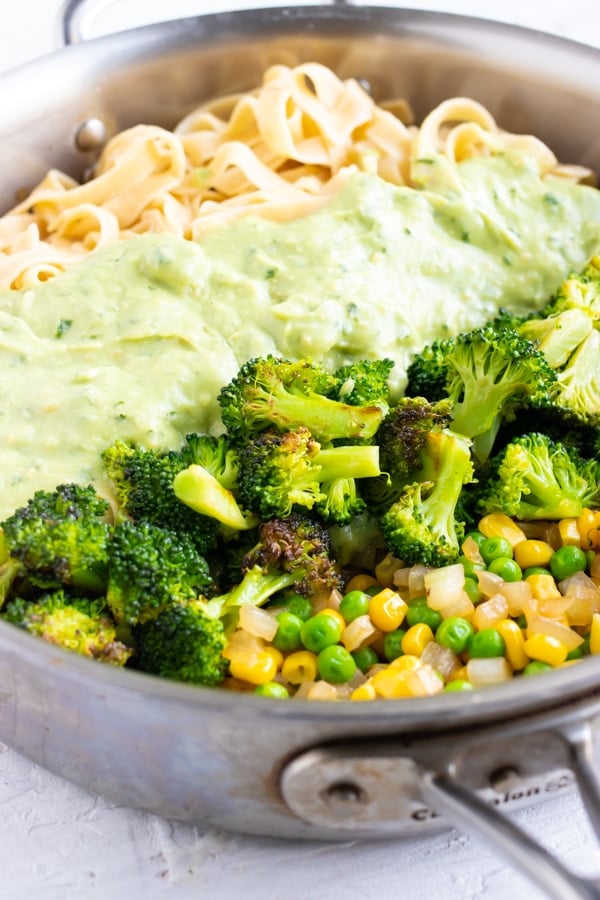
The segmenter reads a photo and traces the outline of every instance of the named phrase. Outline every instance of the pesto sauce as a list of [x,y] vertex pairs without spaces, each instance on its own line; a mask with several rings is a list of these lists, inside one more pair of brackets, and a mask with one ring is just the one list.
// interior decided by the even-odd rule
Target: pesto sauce
[[145,235],[101,249],[57,278],[31,290],[0,295],[0,366],[3,388],[0,399],[0,517],[4,517],[40,488],[49,489],[66,480],[96,481],[102,491],[100,452],[117,437],[151,447],[178,446],[187,431],[219,429],[217,393],[247,358],[271,353],[292,357],[309,356],[333,368],[363,357],[395,359],[392,386],[396,396],[403,390],[407,362],[426,342],[483,324],[501,308],[524,313],[541,306],[570,271],[580,269],[600,247],[600,193],[592,188],[538,177],[533,161],[518,154],[467,160],[450,172],[443,159],[432,161],[421,189],[397,188],[363,172],[350,175],[338,195],[319,211],[284,224],[249,216],[208,234],[199,245],[168,235]]

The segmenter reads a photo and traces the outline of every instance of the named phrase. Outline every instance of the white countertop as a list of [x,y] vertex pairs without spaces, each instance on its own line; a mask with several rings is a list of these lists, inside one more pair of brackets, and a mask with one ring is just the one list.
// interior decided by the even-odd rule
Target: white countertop
[[[301,844],[217,833],[170,823],[119,806],[89,794],[53,776],[0,744],[0,900],[74,900],[126,898],[130,900],[190,900],[209,896],[224,900],[305,900],[323,897],[348,900],[412,900],[541,900],[541,894],[488,850],[453,831],[428,839],[362,844]],[[600,46],[600,7],[597,0],[450,0],[427,3],[414,0],[405,5],[490,17],[546,30]],[[513,813],[514,818],[575,871],[600,875],[600,853],[577,794],[570,789],[533,808]],[[0,69],[8,68],[59,47],[58,15],[61,0],[6,0],[0,39]],[[122,0],[99,17],[95,34],[149,21],[241,7],[242,3],[193,0]],[[261,5],[284,5],[272,0]]]

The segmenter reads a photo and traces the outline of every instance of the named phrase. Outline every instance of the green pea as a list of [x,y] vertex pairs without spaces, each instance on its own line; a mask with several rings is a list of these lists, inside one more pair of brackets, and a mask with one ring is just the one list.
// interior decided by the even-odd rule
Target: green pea
[[523,630],[527,629],[528,625],[527,618],[523,612],[516,617],[516,621],[520,629]]
[[421,603],[409,605],[405,618],[406,622],[409,627],[420,623],[427,624],[434,632],[442,622],[442,617],[439,612],[430,608],[425,601]]
[[550,574],[549,569],[539,566],[532,566],[527,568],[523,572],[523,578],[525,579],[532,575],[546,575]]
[[483,595],[479,588],[479,585],[477,579],[472,577],[466,577],[465,580],[464,588],[471,601],[475,604],[479,603],[482,599]]
[[373,648],[367,646],[352,652],[352,656],[359,670],[364,673],[372,666],[379,662],[379,657]]
[[339,611],[347,623],[351,622],[355,619],[368,613],[370,597],[367,593],[360,590],[352,590],[343,597],[339,607]]
[[573,575],[581,571],[585,571],[587,563],[587,558],[585,552],[580,548],[574,545],[566,545],[557,549],[552,555],[550,562],[550,569],[552,574],[558,582]]
[[401,628],[394,631],[389,632],[385,635],[383,646],[383,654],[386,660],[390,662],[404,654],[401,645],[402,640],[407,632]]
[[528,676],[532,675],[539,674],[546,671],[550,671],[554,668],[549,664],[542,661],[531,661],[523,670],[523,675]]
[[472,577],[476,576],[476,572],[484,570],[486,568],[483,564],[474,562],[467,557],[461,554],[455,562],[462,564],[466,577]]
[[483,540],[479,547],[481,555],[487,565],[495,559],[505,557],[512,558],[513,554],[513,550],[511,545],[506,539],[499,537],[494,537]]
[[486,658],[501,657],[505,655],[506,646],[503,636],[495,628],[485,628],[478,631],[473,634],[468,646],[469,653],[471,658]]
[[301,638],[301,631],[303,623],[302,619],[287,610],[277,614],[278,628],[272,643],[279,650],[283,652],[291,652],[296,650],[301,647],[302,643]]
[[266,683],[255,687],[253,693],[257,694],[257,695],[269,697],[277,699],[289,699],[289,694],[285,686],[276,682],[268,682]]
[[584,656],[583,652],[582,645],[579,645],[568,652],[566,659],[567,661],[580,659]]
[[351,654],[343,647],[339,645],[330,645],[320,651],[317,658],[317,667],[320,677],[326,681],[335,684],[345,683],[351,680],[356,671],[356,663]]
[[299,595],[293,595],[286,603],[288,611],[303,621],[307,621],[313,614],[313,607],[311,601],[306,597]]
[[374,596],[379,593],[380,593],[382,589],[380,584],[376,583],[371,585],[365,589],[365,593],[370,597]]
[[488,568],[490,572],[499,576],[506,582],[516,582],[521,580],[523,575],[522,570],[518,563],[512,557],[497,557],[490,562]]
[[470,640],[473,635],[474,631],[473,625],[466,619],[457,616],[453,616],[444,620],[438,628],[435,634],[436,642],[453,651],[456,655],[460,655],[467,647]]
[[463,679],[456,679],[446,684],[444,688],[444,692],[460,692],[471,691],[474,689],[471,682]]
[[332,645],[337,644],[341,636],[342,630],[341,626],[338,620],[332,616],[325,613],[319,613],[304,622],[301,628],[301,641],[305,648],[317,654],[326,647]]

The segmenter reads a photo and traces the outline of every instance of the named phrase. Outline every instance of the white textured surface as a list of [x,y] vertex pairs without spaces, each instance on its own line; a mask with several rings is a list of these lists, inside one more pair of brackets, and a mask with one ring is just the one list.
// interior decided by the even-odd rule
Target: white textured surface
[[[170,823],[108,803],[54,777],[0,744],[0,900],[74,900],[126,898],[130,900],[190,900],[210,896],[225,900],[303,900],[320,897],[360,900],[401,898],[429,900],[540,900],[542,895],[480,845],[454,832],[428,839],[366,844],[296,844],[207,832]],[[429,3],[413,0],[406,5],[483,16],[543,29],[600,46],[600,7],[597,0],[497,0],[454,0]],[[600,874],[600,855],[577,794],[570,790],[543,804],[514,814],[515,819],[578,872]],[[0,68],[7,68],[57,48],[59,0],[6,0],[0,39]],[[165,18],[213,11],[236,8],[243,4],[194,0],[122,0],[98,19],[98,33]]]

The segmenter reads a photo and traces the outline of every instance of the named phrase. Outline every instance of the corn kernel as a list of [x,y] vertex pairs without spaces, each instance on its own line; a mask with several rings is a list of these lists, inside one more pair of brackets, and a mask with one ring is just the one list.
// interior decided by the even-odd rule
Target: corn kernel
[[240,655],[236,655],[230,662],[230,669],[232,677],[257,685],[264,684],[272,680],[277,672],[277,664],[275,658],[269,653],[265,651],[257,653],[251,653],[245,658]]
[[385,588],[381,591],[372,597],[369,604],[369,615],[375,627],[384,632],[389,632],[394,631],[399,628],[403,621],[408,607],[404,600],[395,592],[389,588]]
[[530,585],[532,592],[534,598],[542,601],[560,597],[560,592],[552,575],[550,573],[546,574],[536,574],[530,575],[525,579],[526,583]]
[[581,541],[581,537],[578,526],[578,520],[574,518],[564,518],[558,524],[558,529],[562,546],[571,545],[580,546]]
[[590,654],[600,654],[600,613],[593,613],[590,631]]
[[524,651],[530,659],[541,661],[553,666],[558,666],[564,662],[568,654],[567,647],[555,638],[547,634],[537,633],[528,638],[524,643]]
[[262,651],[270,655],[274,659],[277,671],[279,671],[282,665],[283,661],[283,655],[276,647],[272,646],[268,646]]
[[448,676],[448,682],[458,680],[468,680],[468,674],[466,665],[458,667]]
[[509,517],[502,513],[492,513],[485,516],[478,522],[478,530],[488,538],[493,537],[501,537],[507,540],[513,548],[518,544],[526,540],[526,535],[520,527]]
[[376,691],[371,681],[367,681],[353,690],[350,696],[350,700],[361,701],[373,700],[377,697]]
[[426,645],[435,639],[431,627],[424,623],[418,623],[408,629],[401,642],[401,646],[404,653],[412,656],[420,657]]
[[387,699],[392,699],[412,696],[412,693],[407,682],[407,675],[411,673],[394,670],[389,667],[375,674],[370,680],[377,696]]
[[377,582],[385,588],[392,588],[394,581],[394,575],[395,571],[403,566],[402,562],[391,554],[387,554],[377,565],[374,571]]
[[293,684],[299,684],[309,681],[315,681],[317,674],[317,659],[316,654],[306,651],[298,651],[289,655],[283,662],[281,673],[286,680]]
[[585,508],[577,519],[577,526],[580,536],[580,545],[583,550],[596,549],[600,548],[600,512],[596,510],[592,510]]
[[525,651],[525,639],[521,630],[516,622],[511,619],[505,619],[496,623],[495,628],[501,634],[504,639],[506,648],[506,656],[513,669],[518,671],[524,668],[530,660]]
[[527,539],[514,547],[514,557],[521,569],[537,566],[544,567],[548,565],[552,556],[554,551],[551,545],[545,541],[534,539]]
[[405,654],[398,657],[389,663],[389,668],[398,671],[413,671],[417,669],[422,665],[421,660],[417,656],[409,654]]
[[355,590],[365,592],[370,588],[378,585],[377,579],[365,573],[359,573],[350,579],[345,588],[345,592],[348,593]]

